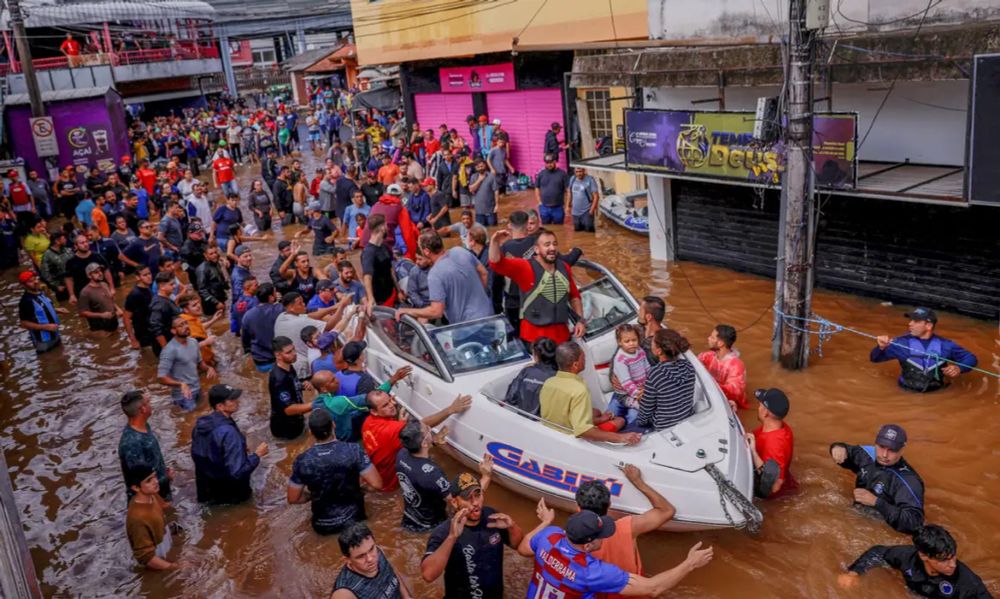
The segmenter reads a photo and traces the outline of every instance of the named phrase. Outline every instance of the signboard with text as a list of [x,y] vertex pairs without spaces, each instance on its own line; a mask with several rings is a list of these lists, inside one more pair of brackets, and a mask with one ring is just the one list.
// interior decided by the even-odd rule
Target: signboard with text
[[508,62],[499,64],[456,67],[444,67],[439,69],[440,87],[442,93],[463,93],[501,91],[512,91],[516,89],[513,63]]
[[[767,185],[780,185],[785,166],[785,155],[782,141],[768,144],[753,138],[754,112],[712,112],[657,110],[626,110],[625,118],[626,140],[626,167],[636,170],[701,176],[707,178],[751,181]],[[816,186],[831,189],[852,189],[856,184],[857,169],[856,160],[857,115],[853,113],[825,113],[815,115],[813,142]]]
[[55,126],[52,117],[39,117],[30,119],[30,125],[37,155],[41,157],[59,156],[59,149],[57,139],[55,133]]

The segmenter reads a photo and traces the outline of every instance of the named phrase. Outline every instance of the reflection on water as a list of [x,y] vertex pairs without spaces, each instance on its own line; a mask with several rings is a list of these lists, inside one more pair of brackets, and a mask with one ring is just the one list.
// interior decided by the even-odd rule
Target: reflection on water
[[[193,422],[208,406],[186,415],[174,410],[164,389],[156,384],[153,355],[130,350],[124,338],[91,340],[76,316],[65,318],[64,347],[38,360],[16,323],[16,303],[20,293],[12,271],[0,279],[0,351],[4,392],[0,410],[0,433],[32,555],[47,597],[325,597],[341,561],[335,538],[317,536],[310,528],[308,505],[287,506],[284,492],[293,458],[309,445],[308,439],[275,444],[269,436],[266,379],[242,358],[238,341],[219,327],[219,348],[221,381],[246,389],[237,421],[252,446],[265,439],[273,448],[254,477],[255,499],[246,505],[207,509],[196,504],[189,444]],[[795,475],[803,489],[798,496],[764,504],[765,524],[757,539],[730,530],[705,534],[654,534],[640,540],[646,570],[655,573],[681,560],[697,539],[715,546],[716,562],[690,576],[671,597],[836,597],[835,574],[869,545],[904,543],[905,538],[849,509],[851,477],[831,463],[826,451],[831,440],[870,443],[879,425],[891,421],[906,426],[910,441],[906,457],[925,479],[928,520],[950,527],[960,544],[960,558],[971,564],[997,594],[1000,589],[1000,563],[991,555],[1000,531],[1000,450],[1000,431],[991,425],[1000,395],[999,381],[977,374],[964,376],[948,390],[925,396],[904,393],[895,386],[896,366],[868,363],[869,340],[843,333],[832,338],[806,372],[785,372],[769,361],[771,324],[772,281],[698,264],[669,265],[649,260],[648,241],[609,224],[592,236],[556,227],[562,246],[580,245],[586,257],[609,266],[636,296],[655,294],[667,297],[670,323],[700,348],[716,321],[706,311],[741,330],[737,344],[748,367],[749,387],[781,386],[793,402],[788,420],[796,435]],[[151,389],[155,411],[151,423],[175,472],[175,509],[185,532],[174,540],[191,568],[170,574],[142,573],[133,564],[123,528],[125,501],[116,450],[124,419],[117,404],[121,392],[137,386]],[[418,597],[441,596],[441,582],[427,586],[418,575],[426,537],[401,530],[401,498],[377,494],[367,500],[373,528],[390,559],[415,587]],[[816,313],[868,332],[899,334],[905,330],[902,307],[880,305],[879,301],[820,291],[814,300]],[[940,332],[978,354],[982,367],[1000,371],[1000,338],[994,324],[942,313]],[[487,503],[512,515],[526,530],[534,527],[534,503],[495,486],[488,492]],[[867,576],[856,596],[906,597],[896,576],[885,572]],[[522,597],[531,571],[530,562],[507,552],[506,577],[509,597]],[[272,241],[256,244],[254,273],[265,278],[275,252]],[[450,475],[458,470],[458,464],[441,453],[438,457]],[[741,415],[746,425],[755,426],[752,410]]]

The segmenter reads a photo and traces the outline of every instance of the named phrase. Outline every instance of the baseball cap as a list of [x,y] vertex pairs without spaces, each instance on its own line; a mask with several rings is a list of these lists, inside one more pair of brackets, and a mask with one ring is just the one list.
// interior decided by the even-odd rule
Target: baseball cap
[[279,242],[277,246],[279,250],[282,250],[291,246],[291,242],[287,240],[283,240]]
[[428,177],[421,182],[422,187],[427,187],[432,185],[436,185],[436,181],[434,178]]
[[212,386],[209,392],[209,403],[210,407],[214,407],[230,399],[236,399],[240,397],[242,393],[242,390],[228,385],[220,384]]
[[554,129],[561,129],[562,127],[560,123],[558,122],[554,122],[551,124],[551,128]]
[[85,270],[85,274],[89,275],[93,272],[100,270],[103,270],[103,266],[101,264],[94,262],[87,264]]
[[188,231],[190,235],[190,233],[203,232],[203,227],[201,223],[195,222],[189,225]]
[[321,350],[325,350],[329,348],[338,338],[338,333],[331,331],[322,333],[317,339],[316,343],[316,347]]
[[885,447],[893,451],[899,451],[906,445],[907,437],[905,430],[901,426],[894,424],[887,424],[882,426],[879,430],[875,440],[875,444],[881,446]]
[[934,310],[924,307],[919,307],[905,314],[906,317],[915,321],[928,321],[934,324],[937,324],[938,319]]
[[494,119],[492,122],[493,125],[501,125],[501,120],[499,119]]
[[218,143],[218,147],[225,147],[227,144],[228,143],[224,140],[220,140]]
[[345,361],[350,364],[354,364],[361,357],[367,346],[365,342],[361,341],[352,341],[345,346],[342,353],[342,356]]
[[37,274],[33,271],[26,271],[21,273],[18,277],[19,282],[23,284],[37,277]]
[[569,517],[566,524],[566,531],[569,541],[576,544],[586,544],[598,539],[608,538],[614,534],[616,528],[614,520],[607,516],[602,517],[589,510],[583,510]]
[[17,177],[18,173],[15,169],[11,169],[7,171],[7,177],[12,178]]
[[474,490],[482,488],[478,479],[472,473],[464,472],[454,478],[450,487],[450,494],[454,497],[460,497],[467,498]]
[[398,196],[402,196],[402,190],[398,184],[390,184],[385,192],[389,195]]
[[488,122],[489,118],[485,115],[481,115],[478,117],[478,121],[481,122]]
[[235,248],[234,253],[238,257],[250,252],[252,250],[248,246],[240,244]]
[[789,402],[787,397],[784,392],[777,388],[771,388],[767,389],[756,389],[755,396],[762,405],[777,417],[781,419],[785,418],[789,411]]
[[307,210],[310,211],[321,211],[321,206],[319,202],[317,201],[310,201],[307,205]]

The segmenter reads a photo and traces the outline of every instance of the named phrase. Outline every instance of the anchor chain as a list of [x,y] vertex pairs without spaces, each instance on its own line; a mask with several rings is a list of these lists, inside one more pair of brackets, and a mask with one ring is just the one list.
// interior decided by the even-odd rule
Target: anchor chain
[[[763,516],[757,507],[734,486],[732,482],[728,480],[714,464],[706,464],[704,468],[715,481],[719,490],[719,499],[725,518],[732,527],[738,530],[745,529],[749,534],[754,535],[758,534],[763,520]],[[732,504],[743,517],[743,523],[736,524],[727,507],[727,501]]]

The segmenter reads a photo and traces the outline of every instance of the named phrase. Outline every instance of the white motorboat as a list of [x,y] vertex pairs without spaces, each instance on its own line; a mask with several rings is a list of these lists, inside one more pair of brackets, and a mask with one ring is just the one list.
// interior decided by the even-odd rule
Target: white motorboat
[[[718,386],[691,351],[685,355],[697,372],[695,414],[670,429],[646,434],[638,445],[629,446],[579,439],[503,402],[510,381],[532,358],[503,315],[442,327],[426,326],[406,315],[397,323],[393,309],[375,308],[367,334],[367,367],[376,379],[383,380],[401,366],[413,366],[412,374],[395,386],[394,392],[402,406],[419,418],[441,410],[462,393],[474,396],[471,410],[447,420],[449,453],[471,468],[487,454],[493,455],[496,482],[532,499],[544,496],[549,504],[567,510],[576,509],[573,497],[578,485],[589,479],[600,479],[611,489],[613,510],[628,515],[648,510],[648,502],[625,478],[620,468],[628,462],[641,467],[644,479],[677,506],[676,517],[663,528],[670,530],[696,530],[731,527],[756,529],[762,517],[752,503],[753,467],[743,428]],[[581,289],[588,326],[584,341],[588,368],[581,374],[591,388],[596,408],[605,408],[611,392],[608,368],[616,348],[614,329],[620,324],[637,320],[638,303],[609,271],[582,259],[573,270]]]
[[648,206],[645,200],[648,194],[645,190],[622,195],[609,195],[601,199],[599,203],[599,209],[604,216],[619,225],[633,232],[645,235],[649,234]]

